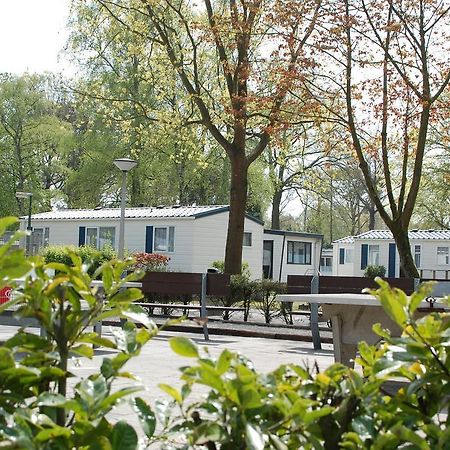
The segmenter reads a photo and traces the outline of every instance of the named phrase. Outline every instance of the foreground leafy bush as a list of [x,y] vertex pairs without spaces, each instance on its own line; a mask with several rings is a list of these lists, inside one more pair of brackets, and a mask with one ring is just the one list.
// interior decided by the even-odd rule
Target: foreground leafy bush
[[[35,449],[136,449],[138,444],[137,432],[123,420],[113,424],[107,417],[115,406],[142,388],[135,383],[126,387],[117,388],[116,381],[121,378],[134,380],[133,375],[123,370],[127,361],[139,354],[142,347],[156,332],[156,327],[148,319],[146,313],[132,302],[142,297],[140,290],[133,288],[121,289],[125,282],[135,280],[141,276],[138,272],[121,279],[130,262],[105,263],[93,274],[102,278],[104,291],[101,297],[80,257],[70,252],[71,266],[58,263],[45,264],[39,258],[25,259],[21,251],[10,251],[11,242],[0,248],[0,286],[16,286],[15,277],[25,277],[14,298],[0,307],[0,314],[12,307],[16,308],[16,318],[33,318],[42,329],[41,337],[22,328],[0,346],[0,448]],[[93,346],[116,350],[112,357],[104,358],[99,372],[82,379],[69,390],[68,381],[72,376],[67,365],[71,357],[92,358],[94,354]],[[87,329],[99,321],[111,317],[138,320],[145,326],[138,329],[133,322],[126,322],[122,329],[115,329],[112,340]],[[149,406],[140,397],[131,399],[141,421],[143,430],[150,437],[155,428],[155,418]],[[0,235],[11,220],[3,218],[0,222]],[[57,271],[54,278],[48,275],[48,268]]]
[[[379,279],[380,288],[376,293],[387,313],[403,330],[402,337],[392,337],[388,331],[375,326],[374,330],[384,340],[376,347],[361,343],[358,361],[363,367],[363,375],[340,364],[334,364],[322,373],[296,365],[284,365],[269,374],[257,373],[248,359],[236,353],[224,350],[217,359],[210,357],[207,349],[201,351],[191,342],[182,338],[173,338],[171,343],[174,350],[181,355],[196,358],[197,363],[181,369],[184,385],[180,391],[162,386],[173,398],[182,412],[167,422],[164,437],[170,448],[246,449],[261,450],[269,448],[278,450],[305,449],[442,449],[450,449],[450,314],[436,312],[417,320],[415,314],[419,303],[430,294],[430,286],[424,286],[409,298],[401,291],[392,288]],[[196,385],[208,386],[209,393],[200,401],[191,401],[189,394]],[[406,383],[396,394],[388,395],[385,382],[394,377]],[[173,443],[181,441],[186,446],[172,447]]]

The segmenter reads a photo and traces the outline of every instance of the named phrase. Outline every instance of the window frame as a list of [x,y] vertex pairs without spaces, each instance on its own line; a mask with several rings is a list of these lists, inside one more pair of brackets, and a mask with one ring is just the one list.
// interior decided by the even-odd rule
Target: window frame
[[[153,233],[153,252],[174,253],[175,251],[175,226],[154,226]],[[165,239],[166,243],[166,250],[157,248],[157,235],[156,237],[157,230],[161,229],[166,229],[166,235]],[[172,243],[170,241],[172,235]]]
[[[287,241],[286,247],[287,251],[287,264],[300,265],[311,265],[312,263],[312,244],[311,242],[299,241]],[[303,245],[304,249],[304,262],[294,262],[293,259],[295,258],[291,258],[293,260],[290,260],[290,255],[291,256],[295,255],[294,248],[290,251],[290,247],[294,247],[295,244],[299,245]],[[308,246],[309,248],[309,253],[307,250]],[[309,256],[309,259],[306,257]]]
[[[47,247],[49,246],[50,228],[51,227],[47,227],[39,226],[37,227],[33,227],[33,233],[37,230],[42,230],[42,243],[40,243],[39,247]],[[34,243],[34,235],[33,237],[33,245]]]
[[[354,260],[354,250],[350,248],[345,248],[344,255],[344,264],[353,264]],[[351,255],[350,259],[349,256],[349,255]]]
[[[437,265],[443,266],[444,265],[450,265],[450,250],[449,246],[439,246],[436,248],[437,258]],[[444,258],[444,262],[441,262],[440,259],[442,257]],[[445,249],[444,253],[441,251]]]
[[416,268],[420,268],[421,266],[421,261],[422,245],[420,244],[414,244],[414,250],[413,254],[414,262],[416,266]]
[[[380,245],[378,244],[368,244],[367,257],[367,265],[370,266],[379,266],[380,264]],[[377,261],[373,263],[371,256],[372,252],[377,254]]]
[[[243,247],[252,247],[252,232],[248,232],[244,231],[243,236]],[[248,238],[249,236],[249,244],[247,244],[245,239],[247,235]]]
[[[86,226],[85,231],[85,240],[84,245],[89,246],[87,245],[92,246],[96,248],[98,250],[102,250],[106,244],[103,244],[102,248],[101,246],[100,248],[100,239],[101,229],[113,229],[114,231],[114,235],[111,243],[111,240],[110,243],[113,249],[116,249],[116,235],[117,227],[115,226]],[[96,231],[96,245],[94,246],[88,243],[88,241],[87,243],[89,230],[93,230],[95,229]]]

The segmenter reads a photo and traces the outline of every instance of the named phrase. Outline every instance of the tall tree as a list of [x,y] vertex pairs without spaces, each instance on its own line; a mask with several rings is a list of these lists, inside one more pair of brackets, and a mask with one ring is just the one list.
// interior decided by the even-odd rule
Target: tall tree
[[[447,35],[450,19],[450,6],[448,1],[436,0],[337,0],[333,5],[332,24],[329,29],[329,43],[321,49],[326,67],[322,73],[323,85],[314,87],[323,99],[328,92],[334,96],[342,93],[345,101],[345,114],[340,111],[333,110],[347,125],[354,150],[370,196],[381,218],[392,232],[399,252],[401,272],[404,276],[418,277],[408,238],[408,230],[418,194],[421,179],[429,126],[439,112],[439,99],[446,89],[450,80],[449,43]],[[375,157],[383,169],[382,191],[377,185],[374,174],[367,161]],[[325,107],[333,102],[328,98]]]
[[52,91],[55,87],[53,77],[27,74],[19,77],[3,73],[0,77],[0,161],[3,167],[8,167],[8,174],[1,177],[9,184],[2,187],[8,192],[9,200],[4,204],[9,204],[9,214],[18,213],[25,214],[26,206],[19,198],[14,208],[12,200],[16,191],[30,191],[34,194],[33,203],[37,209],[49,209],[51,200],[65,181],[67,173],[66,164],[67,156],[70,150],[73,134],[71,125],[60,116],[59,106],[56,102]]
[[125,27],[139,34],[146,34],[130,18],[129,12],[138,13],[152,25],[154,33],[148,36],[148,43],[164,50],[169,63],[176,72],[183,87],[192,100],[199,115],[198,120],[211,134],[227,155],[231,168],[230,209],[225,259],[225,270],[229,273],[240,273],[242,261],[242,245],[248,189],[248,171],[250,166],[264,151],[273,132],[286,122],[285,106],[289,89],[295,85],[297,77],[305,73],[305,67],[311,64],[312,59],[308,56],[307,43],[311,38],[319,15],[320,0],[309,0],[302,2],[287,0],[255,0],[238,3],[232,0],[226,2],[206,0],[200,5],[191,4],[188,0],[122,1],[96,0],[106,9]]

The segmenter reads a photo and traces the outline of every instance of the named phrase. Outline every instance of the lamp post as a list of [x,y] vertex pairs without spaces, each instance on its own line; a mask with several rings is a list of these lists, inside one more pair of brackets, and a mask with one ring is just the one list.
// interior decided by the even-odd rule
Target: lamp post
[[127,173],[131,170],[137,165],[137,161],[127,158],[122,158],[114,160],[114,164],[118,169],[122,171],[121,201],[121,211],[119,229],[118,259],[123,259],[124,255],[124,240],[125,218],[126,194],[126,189]]
[[24,192],[18,191],[20,192],[16,192],[16,198],[23,199],[29,198],[28,211],[28,217],[27,230],[28,232],[26,238],[26,253],[27,255],[31,255],[32,251],[32,228],[31,224],[32,206],[32,193],[28,192]]

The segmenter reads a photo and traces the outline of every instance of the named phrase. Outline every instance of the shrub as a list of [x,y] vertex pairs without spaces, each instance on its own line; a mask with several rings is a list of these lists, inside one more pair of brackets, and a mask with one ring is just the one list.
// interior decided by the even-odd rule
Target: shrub
[[[185,384],[181,390],[167,389],[182,412],[178,416],[172,413],[163,437],[169,449],[174,442],[186,442],[185,449],[200,446],[210,449],[341,449],[448,449],[450,440],[450,389],[450,314],[435,312],[417,320],[415,314],[417,305],[431,293],[430,286],[423,286],[410,297],[379,279],[380,288],[375,293],[392,320],[404,330],[401,337],[392,337],[389,332],[376,325],[373,330],[384,340],[377,346],[370,346],[363,342],[359,345],[360,357],[356,360],[362,365],[363,374],[340,364],[334,364],[321,373],[295,364],[283,365],[269,374],[258,374],[249,360],[237,353],[224,350],[217,359],[211,358],[207,349],[201,351],[190,341],[184,338],[172,338],[171,347],[181,355],[196,358],[197,362],[181,369]],[[386,381],[393,378],[405,381],[407,385],[391,395],[384,389]],[[210,388],[205,398],[190,399],[189,394],[197,384]],[[445,302],[450,306],[450,297]]]
[[135,269],[141,270],[145,272],[149,272],[154,271],[163,272],[167,271],[167,267],[170,260],[167,256],[155,253],[150,253],[140,252],[132,255],[135,262],[132,266]]
[[[122,279],[121,275],[129,267],[129,262],[106,262],[93,275],[102,277],[104,302],[98,301],[97,289],[91,286],[92,280],[79,256],[69,251],[70,267],[59,262],[45,264],[38,258],[26,259],[21,251],[3,252],[12,246],[12,240],[0,251],[0,288],[5,285],[14,286],[16,277],[26,276],[19,295],[0,307],[0,313],[13,306],[17,307],[16,317],[36,319],[45,332],[41,337],[22,328],[12,337],[6,340],[0,348],[0,448],[37,449],[74,449],[101,448],[135,450],[138,446],[137,432],[125,421],[111,422],[108,415],[118,404],[128,398],[138,414],[144,432],[150,439],[155,429],[155,416],[145,401],[138,397],[130,398],[141,389],[137,384],[115,386],[116,380],[134,378],[122,369],[127,361],[139,354],[142,347],[156,332],[156,328],[143,310],[132,302],[143,296],[139,289],[122,289],[125,282],[138,279],[142,274],[134,273]],[[77,381],[70,390],[66,386],[73,375],[68,370],[68,357],[93,358],[93,345],[115,350],[112,357],[105,357],[98,372]],[[145,326],[139,329],[133,322],[126,322],[123,327],[113,330],[113,337],[100,337],[86,328],[107,317],[133,318]],[[0,223],[0,236],[9,221],[4,219]],[[65,259],[65,252],[54,252],[55,258]],[[54,277],[47,276],[47,268],[58,271]]]
[[384,277],[386,273],[386,269],[385,266],[379,265],[370,265],[366,267],[364,274],[365,277],[369,278],[374,279],[377,277]]
[[[245,278],[250,279],[251,275],[251,274],[248,262],[244,261],[242,264],[242,268],[240,276],[244,277]],[[212,267],[217,269],[220,273],[224,273],[224,261],[222,260],[217,260],[212,263]]]
[[117,256],[113,248],[105,245],[101,250],[99,250],[91,246],[82,246],[78,247],[72,246],[52,246],[46,247],[41,251],[41,255],[46,263],[60,263],[66,265],[73,265],[71,254],[75,254],[81,258],[82,262],[88,265],[90,274],[94,273],[96,269],[106,262],[116,258]]
[[273,319],[281,315],[281,303],[275,299],[277,295],[286,292],[286,284],[276,281],[267,279],[263,279],[255,283],[255,289],[258,293],[254,300],[254,304],[257,310],[259,310],[264,316],[265,323],[269,324]]

